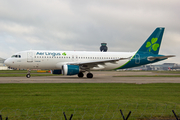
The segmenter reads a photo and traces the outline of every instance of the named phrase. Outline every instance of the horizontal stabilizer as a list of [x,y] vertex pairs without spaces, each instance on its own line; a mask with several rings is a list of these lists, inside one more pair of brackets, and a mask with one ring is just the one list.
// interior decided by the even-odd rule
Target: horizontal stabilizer
[[166,59],[170,57],[175,57],[175,55],[166,55],[168,56],[164,55],[166,56],[156,56],[152,57],[154,56],[148,57],[149,62],[150,61],[157,60]]

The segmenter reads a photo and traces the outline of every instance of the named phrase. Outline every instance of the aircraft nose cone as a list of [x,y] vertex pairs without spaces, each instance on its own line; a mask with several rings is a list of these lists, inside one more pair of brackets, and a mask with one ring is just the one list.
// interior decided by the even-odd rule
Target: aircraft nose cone
[[4,62],[5,65],[8,66],[9,66],[10,62],[7,58]]

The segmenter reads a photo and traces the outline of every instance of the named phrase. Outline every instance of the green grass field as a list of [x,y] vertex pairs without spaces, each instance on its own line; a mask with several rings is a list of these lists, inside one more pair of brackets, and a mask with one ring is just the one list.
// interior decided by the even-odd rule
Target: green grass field
[[[103,117],[112,117],[112,113],[114,113],[114,118],[120,117],[119,109],[125,110],[127,115],[128,111],[132,110],[133,114],[131,119],[139,117],[144,118],[145,116],[150,117],[154,117],[161,116],[168,117],[172,115],[171,110],[175,108],[179,111],[180,103],[180,84],[123,84],[103,83],[93,84],[89,83],[87,84],[83,83],[71,84],[67,83],[61,84],[52,84],[48,83],[46,84],[0,84],[0,113],[4,115],[7,114],[7,110],[4,108],[9,108],[15,110],[19,109],[28,111],[28,108],[38,108],[45,107],[45,111],[42,118],[46,119],[50,117],[45,115],[52,115],[52,107],[57,108],[64,106],[70,106],[66,111],[70,116],[71,112],[75,114],[74,119],[78,119],[82,118],[82,114],[84,119],[92,119],[95,109],[97,113],[94,117],[98,119],[102,118],[102,114],[98,111],[108,110],[101,113],[106,113]],[[56,112],[53,112],[54,113],[52,118],[56,119],[59,114],[63,115],[62,114],[62,110],[56,108]],[[12,114],[14,115],[13,119],[18,119],[27,117],[27,112],[20,115]],[[36,113],[30,109],[28,115],[33,115],[32,119],[37,118],[34,116],[39,116],[39,111]],[[162,115],[162,114],[162,113],[165,110],[169,112]],[[75,105],[78,110],[74,111]],[[167,103],[168,107],[165,109]],[[86,108],[86,115],[84,112]],[[150,115],[149,114],[155,112],[155,113]],[[96,107],[97,105],[102,107]],[[41,108],[41,113],[43,110]],[[116,106],[119,105],[119,107]]]
[[[154,117],[158,118],[159,117],[164,119],[167,118],[173,118],[172,109],[176,110],[177,114],[180,115],[180,84],[168,84],[170,83],[162,84],[128,84],[98,83],[94,84],[90,83],[79,83],[74,84],[64,83],[63,84],[57,83],[54,84],[50,83],[38,84],[0,84],[0,115],[3,115],[3,120],[7,115],[11,119],[23,120],[26,119],[32,120],[37,119],[64,119],[63,112],[66,112],[68,119],[73,112],[73,120],[85,119],[113,119],[111,120],[121,119],[121,116],[119,110],[122,109],[126,116],[131,109],[132,113],[129,120],[152,118]],[[180,71],[154,71],[160,73],[169,73],[172,75],[154,75],[146,76],[148,75],[118,76],[113,77],[179,77]],[[14,70],[12,71],[0,71],[0,77],[18,77],[26,75],[27,71],[20,71]],[[47,73],[37,73],[37,71],[31,71],[31,76],[48,76],[53,74]],[[133,72],[139,72],[138,70]]]
[[[0,70],[0,77],[25,77],[27,73],[27,71],[25,70]],[[46,73],[38,73],[36,70],[32,70],[31,72],[31,76],[55,76],[55,74],[48,73],[48,69]]]

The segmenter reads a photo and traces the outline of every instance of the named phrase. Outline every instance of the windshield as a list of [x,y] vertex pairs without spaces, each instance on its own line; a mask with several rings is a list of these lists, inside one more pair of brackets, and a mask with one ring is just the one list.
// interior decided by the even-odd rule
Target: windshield
[[12,55],[11,58],[21,58],[21,55]]

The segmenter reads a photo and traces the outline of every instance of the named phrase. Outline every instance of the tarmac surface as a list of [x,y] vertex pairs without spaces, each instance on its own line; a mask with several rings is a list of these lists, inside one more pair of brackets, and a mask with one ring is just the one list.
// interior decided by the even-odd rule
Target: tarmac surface
[[[94,76],[93,78],[86,78],[85,74],[83,78],[78,78],[77,75],[71,76],[65,76],[61,75],[57,76],[45,76],[33,77],[33,73],[31,78],[21,77],[0,77],[0,83],[130,83],[139,84],[158,83],[180,83],[180,77],[128,77],[126,76],[135,75],[156,75],[154,76],[163,75],[180,75],[180,74],[168,74],[162,73],[144,72],[126,72],[108,71],[92,71],[92,72]],[[119,77],[114,77],[117,76]],[[125,76],[127,77],[122,77]]]

